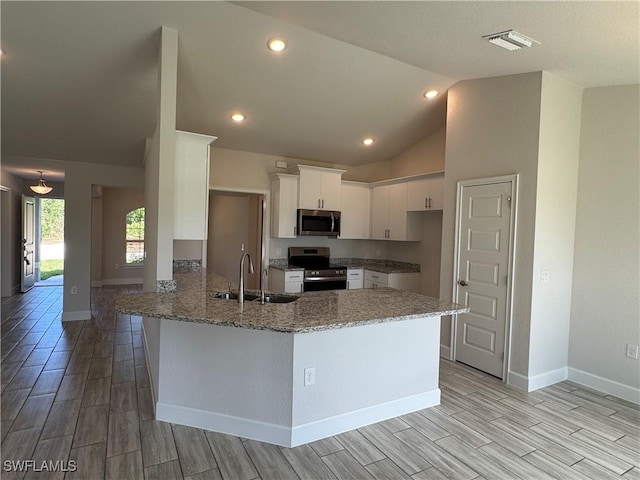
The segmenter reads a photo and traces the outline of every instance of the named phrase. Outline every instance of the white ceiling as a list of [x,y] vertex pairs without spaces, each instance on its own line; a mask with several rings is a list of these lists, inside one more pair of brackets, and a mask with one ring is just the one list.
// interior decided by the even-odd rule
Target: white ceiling
[[[446,108],[444,95],[430,102],[421,95],[432,86],[444,91],[458,80],[545,70],[585,87],[640,83],[639,2],[391,2],[157,2],[1,2],[2,90],[2,161],[16,170],[37,167],[39,158],[141,166],[144,139],[154,134],[159,26],[166,25],[179,31],[177,128],[219,137],[214,146],[349,165],[358,165],[388,159],[444,125]],[[488,44],[483,35],[513,28],[542,43],[529,49],[510,52]],[[290,47],[277,56],[265,48],[267,38],[277,35],[287,38]],[[248,115],[245,124],[232,124],[227,116],[237,109]],[[367,149],[359,141],[369,134],[378,140]]]

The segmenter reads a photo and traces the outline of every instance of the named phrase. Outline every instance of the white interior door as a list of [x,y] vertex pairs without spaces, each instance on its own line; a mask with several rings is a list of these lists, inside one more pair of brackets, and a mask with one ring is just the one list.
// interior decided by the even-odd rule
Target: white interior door
[[33,197],[22,195],[22,229],[23,253],[21,283],[21,292],[26,292],[34,286],[35,276],[35,224],[36,220],[35,211],[35,200]]
[[506,327],[509,302],[508,274],[510,263],[510,238],[512,225],[511,204],[513,181],[462,186],[458,201],[458,232],[456,285],[454,291],[456,301],[469,307],[470,312],[457,315],[455,333],[455,359],[498,377],[503,378]]

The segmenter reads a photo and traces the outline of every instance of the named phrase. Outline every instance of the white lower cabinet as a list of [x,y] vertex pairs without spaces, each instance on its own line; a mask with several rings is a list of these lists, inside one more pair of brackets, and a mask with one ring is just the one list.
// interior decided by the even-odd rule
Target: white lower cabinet
[[281,269],[270,267],[270,291],[278,293],[302,293],[303,289],[304,271],[300,270],[292,271],[285,271]]
[[364,286],[364,269],[347,269],[347,289],[362,289]]
[[389,287],[419,293],[420,287],[420,276],[419,272],[403,273],[383,273],[370,270],[365,270],[364,281],[364,288],[372,288]]

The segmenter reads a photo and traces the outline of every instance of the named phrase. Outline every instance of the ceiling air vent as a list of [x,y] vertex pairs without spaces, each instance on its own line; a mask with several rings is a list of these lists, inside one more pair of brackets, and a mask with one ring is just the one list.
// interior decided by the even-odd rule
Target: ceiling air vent
[[483,36],[483,37],[493,44],[511,51],[512,50],[517,50],[523,48],[527,48],[531,47],[533,43],[540,43],[514,30],[510,30],[502,32]]

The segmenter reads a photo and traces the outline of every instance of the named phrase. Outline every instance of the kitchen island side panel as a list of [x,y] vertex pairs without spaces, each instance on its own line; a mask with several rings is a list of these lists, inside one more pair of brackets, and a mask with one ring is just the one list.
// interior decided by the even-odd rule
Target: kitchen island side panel
[[[293,427],[334,418],[332,429],[339,423],[341,416],[351,413],[386,405],[390,414],[388,418],[398,415],[396,408],[403,409],[410,405],[420,405],[422,409],[439,403],[440,393],[438,386],[440,315],[414,319],[294,335],[293,394],[294,398]],[[304,371],[308,368],[315,368],[315,385],[304,386]],[[367,418],[384,415],[385,410],[383,406]]]
[[258,422],[276,426],[287,426],[291,425],[292,397],[291,369],[293,345],[293,335],[277,332],[184,322],[162,319],[160,355],[161,361],[158,405],[180,407],[183,411],[204,412],[214,412],[219,416]]

